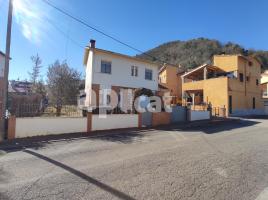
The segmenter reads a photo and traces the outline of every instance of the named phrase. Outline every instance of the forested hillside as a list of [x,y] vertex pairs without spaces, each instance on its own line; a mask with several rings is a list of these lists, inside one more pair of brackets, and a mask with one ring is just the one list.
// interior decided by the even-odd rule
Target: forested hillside
[[187,41],[175,41],[166,43],[148,51],[146,53],[136,56],[138,57],[156,62],[162,61],[168,63],[173,64],[180,65],[187,68],[193,68],[205,63],[210,63],[211,59],[214,54],[219,54],[223,53],[228,54],[234,54],[253,55],[257,57],[262,64],[263,69],[268,69],[268,51],[256,51],[252,49],[245,49],[241,46],[237,44],[231,43],[231,42],[224,44],[216,40],[212,40],[203,38],[200,38]]

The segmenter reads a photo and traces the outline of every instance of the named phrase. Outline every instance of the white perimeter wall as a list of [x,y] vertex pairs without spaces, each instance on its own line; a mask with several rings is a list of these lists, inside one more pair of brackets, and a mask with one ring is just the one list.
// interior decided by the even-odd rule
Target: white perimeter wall
[[189,118],[190,121],[205,120],[210,119],[210,112],[208,111],[196,111],[190,110],[189,112],[189,116],[190,120]]
[[55,118],[57,117],[49,118],[43,118],[36,117],[32,118],[16,118],[16,124],[15,137],[18,138],[37,136],[46,135],[53,135],[66,133],[70,133],[87,132],[87,118]]
[[138,127],[138,114],[117,114],[113,115],[106,115],[106,118],[103,118],[103,116],[96,115],[92,115],[92,131],[99,130],[117,129],[124,128],[131,128]]

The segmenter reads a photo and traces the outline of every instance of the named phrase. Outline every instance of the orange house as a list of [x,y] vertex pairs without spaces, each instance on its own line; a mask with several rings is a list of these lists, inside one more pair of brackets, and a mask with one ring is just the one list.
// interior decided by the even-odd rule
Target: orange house
[[255,58],[250,56],[236,55],[215,55],[213,59],[213,65],[205,64],[189,72],[182,75],[182,82],[183,100],[184,104],[192,105],[193,107],[202,105],[203,106],[210,105],[215,108],[226,108],[226,115],[241,116],[246,115],[263,114],[264,110],[263,102],[261,97],[262,95],[260,83],[261,73],[261,63]]
[[181,104],[182,102],[182,87],[181,76],[184,72],[183,68],[180,65],[179,67],[174,65],[166,64],[159,70],[159,88],[160,92],[162,90],[164,91],[166,95],[168,95],[172,97],[172,104]]

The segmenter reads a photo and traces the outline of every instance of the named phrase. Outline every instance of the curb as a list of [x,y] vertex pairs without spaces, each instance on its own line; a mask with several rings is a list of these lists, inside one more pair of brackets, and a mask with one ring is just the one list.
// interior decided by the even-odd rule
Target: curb
[[10,140],[0,142],[0,151],[15,151],[24,149],[29,148],[38,148],[44,144],[50,142],[62,141],[67,140],[71,140],[87,138],[95,138],[107,136],[112,135],[120,134],[135,133],[133,132],[144,134],[143,132],[152,131],[162,130],[166,128],[171,128],[173,127],[186,129],[195,127],[196,128],[201,126],[210,124],[214,125],[218,123],[222,123],[236,121],[240,121],[240,119],[229,119],[225,118],[223,119],[217,119],[197,121],[191,122],[179,123],[175,123],[167,125],[162,125],[155,127],[149,127],[135,128],[110,130],[96,131],[90,133],[81,133],[61,134],[57,135],[39,136],[32,137],[26,138],[21,138]]

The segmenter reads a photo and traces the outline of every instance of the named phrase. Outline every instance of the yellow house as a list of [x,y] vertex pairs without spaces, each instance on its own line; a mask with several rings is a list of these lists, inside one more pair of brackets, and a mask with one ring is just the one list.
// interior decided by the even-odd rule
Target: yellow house
[[264,107],[261,96],[262,96],[260,83],[261,71],[261,63],[255,58],[250,56],[236,55],[215,55],[213,59],[213,65],[205,64],[181,76],[182,78],[182,86],[183,102],[184,104],[199,105],[203,105],[205,106],[210,104],[213,108],[226,108],[226,115],[238,116],[258,114],[264,114]]
[[185,71],[181,68],[183,67],[167,64],[165,64],[159,71],[159,90],[161,91],[163,87],[163,91],[172,97],[172,104],[181,104],[182,100],[181,98],[182,96],[182,87],[181,76],[184,72]]

